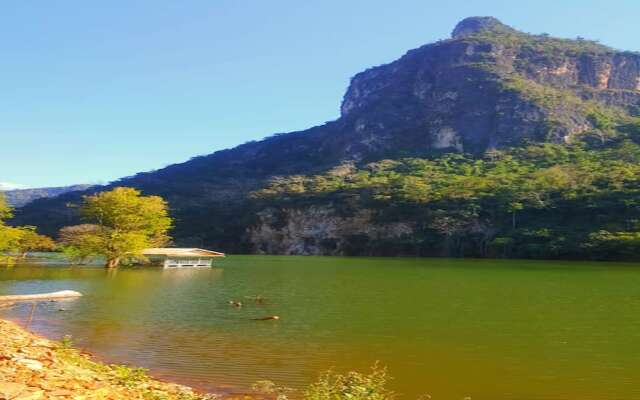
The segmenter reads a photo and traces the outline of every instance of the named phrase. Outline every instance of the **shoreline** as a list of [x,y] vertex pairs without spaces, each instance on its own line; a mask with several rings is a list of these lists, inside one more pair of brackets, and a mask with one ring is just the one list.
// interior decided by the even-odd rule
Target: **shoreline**
[[90,355],[72,347],[69,342],[51,340],[28,331],[14,322],[6,319],[0,319],[0,399],[30,400],[47,399],[72,399],[76,400],[93,399],[132,400],[208,400],[219,398],[218,394],[200,392],[188,386],[160,380],[147,375],[144,369],[114,364],[107,364],[96,360]]

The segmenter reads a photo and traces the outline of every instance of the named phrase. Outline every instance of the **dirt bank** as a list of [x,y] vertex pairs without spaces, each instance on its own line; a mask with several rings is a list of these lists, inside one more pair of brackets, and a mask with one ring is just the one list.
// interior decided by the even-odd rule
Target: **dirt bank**
[[202,400],[215,398],[217,396],[200,394],[185,386],[157,381],[147,376],[142,369],[116,365],[109,365],[91,360],[89,356],[71,348],[68,341],[57,342],[39,337],[23,329],[13,322],[0,320],[0,400],[72,399],[77,400],[93,399],[128,400]]

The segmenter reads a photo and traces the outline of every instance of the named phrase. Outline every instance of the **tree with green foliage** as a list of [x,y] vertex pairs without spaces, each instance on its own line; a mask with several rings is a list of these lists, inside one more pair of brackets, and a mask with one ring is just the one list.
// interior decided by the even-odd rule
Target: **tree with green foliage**
[[102,242],[100,232],[100,227],[92,224],[83,224],[64,227],[58,233],[59,248],[68,260],[73,264],[87,264],[94,257],[99,255]]
[[5,219],[12,217],[12,209],[7,203],[3,194],[0,192],[0,264],[13,264],[16,258],[9,253],[20,253],[22,258],[26,258],[27,252],[37,250],[52,250],[55,246],[53,240],[48,237],[38,234],[35,227],[25,226],[27,227],[13,227],[5,225]]
[[27,257],[28,252],[37,251],[50,251],[55,249],[55,242],[49,237],[44,235],[38,234],[36,228],[32,226],[24,226],[26,227],[15,228],[21,231],[16,246],[17,249],[23,259]]
[[0,224],[4,224],[4,220],[8,218],[12,217],[12,209],[7,202],[5,196],[1,191],[0,193]]
[[5,225],[5,219],[12,217],[12,208],[7,203],[4,195],[0,192],[0,264],[9,264],[13,263],[14,258],[9,255],[8,253],[15,251],[20,237],[21,233],[18,229]]
[[167,233],[171,226],[172,221],[168,214],[167,204],[160,196],[144,196],[136,189],[124,187],[118,187],[110,191],[103,192],[90,196],[85,196],[80,210],[82,217],[94,225],[85,225],[63,228],[60,233],[61,239],[67,249],[67,253],[82,258],[94,255],[102,255],[105,259],[105,268],[115,268],[125,259],[142,257],[142,253],[145,248],[163,246],[170,240]]
[[590,233],[587,240],[582,246],[598,258],[604,259],[611,258],[611,255],[623,255],[631,258],[640,252],[640,232],[636,231],[628,232],[611,232],[604,230]]
[[19,249],[18,245],[22,234],[23,233],[20,229],[0,224],[0,264],[5,264],[12,265],[15,261],[15,257],[11,253],[16,253]]

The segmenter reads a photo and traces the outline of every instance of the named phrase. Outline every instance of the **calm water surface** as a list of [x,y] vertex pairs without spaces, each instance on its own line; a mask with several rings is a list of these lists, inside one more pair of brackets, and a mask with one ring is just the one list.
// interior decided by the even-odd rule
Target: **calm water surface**
[[[108,361],[124,362],[149,368],[154,375],[209,390],[242,391],[259,379],[270,379],[285,385],[302,388],[325,369],[364,369],[380,359],[395,378],[392,387],[408,399],[429,393],[433,399],[582,399],[640,399],[640,264],[471,260],[231,256],[217,263],[218,268],[193,270],[123,269],[111,274],[100,268],[42,267],[24,266],[0,270],[0,294],[11,294],[73,289],[87,294],[79,300],[40,304],[32,328],[53,338],[71,334],[75,344]],[[30,306],[23,305],[0,316],[23,320]],[[268,302],[257,306],[244,296],[263,295]],[[250,321],[266,315],[280,315],[281,321]],[[246,306],[240,309],[227,305],[229,299],[243,300]]]

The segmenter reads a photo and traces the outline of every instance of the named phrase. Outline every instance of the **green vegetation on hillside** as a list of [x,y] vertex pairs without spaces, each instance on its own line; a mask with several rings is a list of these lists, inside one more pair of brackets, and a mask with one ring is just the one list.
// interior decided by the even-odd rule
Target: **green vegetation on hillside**
[[7,203],[16,208],[21,207],[37,199],[54,197],[69,192],[86,190],[93,185],[81,184],[79,185],[75,185],[63,187],[51,187],[43,188],[21,189],[9,190],[2,193],[6,196]]
[[523,52],[540,55],[544,55],[552,59],[557,57],[568,56],[574,57],[584,54],[610,54],[615,51],[611,48],[601,44],[596,41],[584,39],[580,37],[575,39],[568,39],[552,37],[546,34],[535,35],[524,33],[502,24],[498,24],[489,29],[485,29],[467,36],[464,40],[470,40],[482,43],[489,43],[512,47],[519,47]]
[[536,144],[499,151],[489,151],[482,157],[459,154],[448,154],[435,158],[408,158],[397,160],[383,160],[358,168],[352,165],[345,165],[320,175],[282,177],[274,179],[268,187],[254,193],[254,197],[264,207],[278,203],[282,207],[303,208],[315,205],[330,205],[345,216],[363,207],[375,211],[375,223],[408,222],[414,226],[415,233],[409,236],[381,241],[363,240],[354,254],[405,254],[422,255],[531,257],[535,258],[580,257],[617,259],[636,258],[640,247],[640,122],[615,127],[609,126],[606,117],[595,115],[602,129],[587,132],[571,145],[551,144]]

